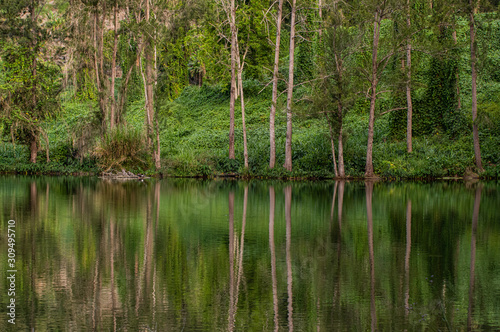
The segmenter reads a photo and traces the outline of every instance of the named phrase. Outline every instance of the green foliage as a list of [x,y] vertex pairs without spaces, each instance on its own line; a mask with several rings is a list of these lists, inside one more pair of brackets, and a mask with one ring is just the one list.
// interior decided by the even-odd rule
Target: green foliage
[[122,168],[136,170],[144,170],[148,168],[146,148],[142,131],[124,126],[120,126],[115,129],[109,131],[98,141],[93,154],[97,159],[99,167],[107,171],[111,169],[119,170]]

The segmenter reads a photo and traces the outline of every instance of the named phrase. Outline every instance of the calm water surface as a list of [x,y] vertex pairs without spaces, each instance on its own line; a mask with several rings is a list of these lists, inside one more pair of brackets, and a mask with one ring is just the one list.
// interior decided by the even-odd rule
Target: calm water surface
[[[500,330],[500,185],[496,183],[439,182],[427,184],[317,182],[291,183],[183,180],[116,183],[92,178],[66,178],[2,176],[0,180],[0,331],[236,331],[414,331]],[[16,221],[15,325],[8,323],[7,306],[12,296],[8,296],[8,223],[11,219]]]

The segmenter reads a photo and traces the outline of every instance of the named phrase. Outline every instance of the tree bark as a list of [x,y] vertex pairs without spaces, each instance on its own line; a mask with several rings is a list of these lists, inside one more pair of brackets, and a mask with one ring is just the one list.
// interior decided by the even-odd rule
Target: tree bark
[[283,0],[279,0],[277,18],[277,27],[275,47],[275,53],[273,73],[273,80],[272,101],[270,115],[270,159],[269,168],[272,169],[275,167],[275,157],[276,153],[275,140],[275,118],[277,102],[278,88],[279,55],[280,51],[281,30],[282,16]]
[[104,34],[106,11],[106,3],[104,0],[102,3],[102,16],[101,25],[99,29],[98,57],[99,61],[99,71],[101,76],[100,81],[101,85],[99,91],[99,102],[100,102],[103,119],[103,127],[105,131],[107,127],[107,110],[105,100],[106,100],[105,95],[105,86],[106,84],[104,72]]
[[365,177],[369,178],[374,176],[372,155],[373,147],[374,125],[375,115],[376,91],[378,83],[378,65],[377,58],[379,41],[380,31],[380,20],[378,8],[375,13],[373,41],[372,58],[371,86],[371,88],[369,118],[368,135],[367,152],[365,172]]
[[230,7],[230,12],[231,12],[229,16],[230,20],[231,38],[231,80],[230,103],[230,119],[229,142],[229,159],[235,159],[235,140],[234,136],[235,126],[235,101],[237,92],[236,81],[236,51],[237,35],[235,19],[235,1],[231,0]]
[[[340,126],[338,138],[338,173],[340,178],[345,178],[345,171],[343,153],[343,131],[342,126],[343,126],[342,122],[342,118],[340,118]],[[342,106],[340,105],[339,104],[340,111],[342,110]]]
[[[460,109],[462,108],[461,102],[460,83],[460,78],[459,71],[457,68],[456,73],[456,84],[457,102],[457,108]],[[455,29],[452,34],[455,46],[457,43],[457,32]]]
[[[413,111],[411,89],[411,49],[412,51],[411,42],[411,36],[408,36],[406,48],[406,62],[407,78],[406,85],[407,107],[407,152],[410,153],[412,152],[412,117]],[[410,7],[410,0],[407,0],[407,25],[409,32],[411,28]]]
[[249,167],[248,158],[247,137],[245,117],[245,106],[243,89],[242,74],[244,63],[240,63],[239,47],[237,44],[237,51],[236,56],[237,54],[238,77],[240,97],[241,108],[242,120],[243,142],[244,144],[244,166],[247,170]]
[[336,159],[335,150],[334,135],[332,126],[328,117],[327,113],[325,113],[326,120],[328,124],[329,130],[331,147],[332,153],[332,157],[334,170],[334,174],[336,178],[339,176],[337,164]]
[[114,13],[114,37],[113,50],[111,68],[111,83],[109,95],[110,103],[110,128],[113,129],[115,125],[115,107],[116,109],[115,90],[116,66],[116,62],[118,43],[117,18],[118,2],[115,0]]
[[38,135],[34,134],[31,134],[30,137],[30,162],[32,163],[36,163],[37,161],[38,143]]
[[285,158],[285,162],[284,166],[288,171],[292,172],[292,149],[291,145],[292,141],[292,110],[293,94],[294,72],[294,59],[295,37],[295,27],[296,5],[296,0],[292,0],[291,17],[290,40],[289,63],[289,74],[287,96],[287,126],[286,137]]
[[[146,115],[145,119],[146,123],[147,146],[148,150],[152,150],[153,123],[153,118],[154,112],[153,105],[153,70],[152,47],[151,38],[145,33],[145,77],[146,111]],[[146,1],[146,7],[145,16],[146,24],[149,24],[150,16],[150,8],[149,1]]]
[[476,56],[475,33],[476,35],[474,13],[473,0],[469,1],[471,7],[469,24],[470,26],[470,38],[471,60],[472,91],[472,109],[473,131],[473,141],[475,157],[476,169],[480,172],[484,171],[482,164],[480,148],[479,135],[477,121],[477,87]]

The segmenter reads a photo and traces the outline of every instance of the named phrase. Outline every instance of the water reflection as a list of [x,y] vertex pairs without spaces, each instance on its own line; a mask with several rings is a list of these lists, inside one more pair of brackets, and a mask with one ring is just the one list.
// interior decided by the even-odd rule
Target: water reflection
[[372,209],[373,187],[373,182],[369,181],[365,183],[366,193],[366,201],[367,219],[368,241],[369,254],[370,266],[370,303],[371,325],[371,330],[376,332],[377,326],[376,304],[375,302],[375,261],[374,254],[373,231],[373,214]]
[[[17,220],[17,313],[16,330],[91,330],[98,331],[229,330],[320,331],[343,330],[500,330],[500,264],[499,185],[492,183],[464,185],[459,183],[401,184],[333,182],[329,183],[285,183],[173,180],[144,183],[114,183],[85,178],[49,178],[3,177],[0,182],[1,237],[6,235],[6,220]],[[0,259],[0,277],[6,280],[7,261]],[[0,331],[10,331],[11,325],[0,319]],[[8,298],[3,293],[0,297],[1,308],[6,308]]]
[[287,307],[288,311],[288,325],[289,331],[293,331],[294,326],[293,321],[293,280],[292,269],[291,240],[291,235],[292,231],[291,226],[291,212],[292,190],[292,186],[287,186],[284,188],[285,200],[285,210],[286,232],[286,255],[287,277],[287,283],[288,305]]
[[472,324],[474,305],[474,289],[475,281],[476,249],[476,237],[480,204],[482,188],[482,185],[478,185],[475,194],[473,214],[472,218],[471,237],[471,251],[470,266],[469,289],[469,297],[468,295],[469,302],[468,309],[467,330],[470,331],[473,329],[473,322]]

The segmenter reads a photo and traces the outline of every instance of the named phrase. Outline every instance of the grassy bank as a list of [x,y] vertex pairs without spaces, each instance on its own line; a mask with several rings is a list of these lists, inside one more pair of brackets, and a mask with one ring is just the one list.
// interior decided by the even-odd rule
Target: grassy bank
[[[245,86],[246,100],[246,118],[248,137],[249,170],[243,168],[243,149],[240,108],[236,112],[236,160],[228,159],[229,101],[229,90],[220,86],[187,87],[176,101],[164,101],[158,106],[162,165],[161,173],[168,176],[221,176],[230,175],[271,178],[289,177],[330,178],[334,177],[328,128],[324,119],[308,115],[306,107],[297,107],[297,114],[294,119],[293,140],[293,172],[287,172],[281,166],[284,162],[286,119],[284,109],[285,97],[280,98],[276,123],[277,167],[271,171],[268,167],[269,157],[269,119],[270,97],[268,92],[258,93],[261,88],[256,82],[248,81]],[[46,129],[50,143],[49,152],[50,162],[46,163],[46,147],[43,139],[36,164],[28,164],[29,154],[27,147],[3,141],[0,146],[0,172],[58,174],[90,173],[95,175],[105,169],[119,169],[123,167],[131,171],[152,174],[156,173],[148,159],[142,137],[144,118],[142,99],[130,104],[124,119],[128,125],[113,136],[100,137],[98,133],[90,130],[93,126],[96,105],[66,101],[61,116],[47,124]],[[466,171],[474,167],[472,139],[470,132],[454,138],[438,134],[413,138],[413,154],[406,153],[406,143],[391,136],[388,115],[378,119],[375,126],[374,149],[374,167],[377,175],[387,178],[432,178],[462,176]],[[366,153],[368,115],[365,109],[349,112],[344,122],[344,154],[346,173],[349,177],[363,177]],[[482,131],[481,138],[483,161],[486,170],[482,177],[498,177],[500,173],[500,135],[490,131]],[[127,146],[126,151],[117,152],[119,146]]]

